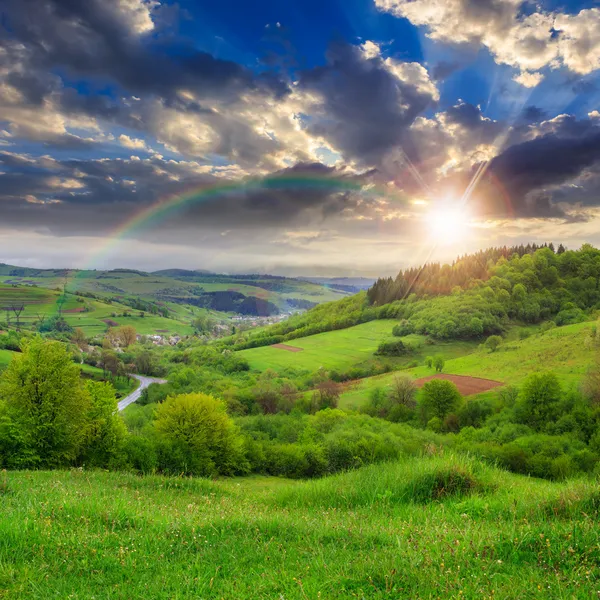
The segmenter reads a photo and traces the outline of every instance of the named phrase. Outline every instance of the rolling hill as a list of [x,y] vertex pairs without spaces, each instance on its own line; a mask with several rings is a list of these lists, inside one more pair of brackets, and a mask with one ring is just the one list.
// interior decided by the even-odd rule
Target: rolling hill
[[264,275],[222,275],[199,271],[172,269],[150,273],[129,269],[115,269],[110,271],[55,269],[44,270],[0,264],[0,285],[36,286],[56,290],[66,289],[71,292],[88,293],[102,299],[109,298],[117,302],[132,298],[161,305],[181,305],[227,312],[263,316],[298,310],[304,310],[321,303],[339,299],[352,293],[352,290],[340,290],[316,283],[289,278]]

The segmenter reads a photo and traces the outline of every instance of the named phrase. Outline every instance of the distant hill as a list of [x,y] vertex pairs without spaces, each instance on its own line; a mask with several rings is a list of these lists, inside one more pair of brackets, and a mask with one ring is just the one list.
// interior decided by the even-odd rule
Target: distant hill
[[172,269],[167,269],[155,271],[152,272],[152,275],[163,276],[161,277],[184,278],[192,278],[206,275],[213,274],[211,271],[205,270],[191,270],[174,268]]
[[358,287],[336,287],[329,284],[262,274],[243,274],[233,275],[213,273],[207,270],[167,269],[149,272],[126,268],[117,268],[109,270],[41,269],[4,264],[0,264],[0,286],[36,286],[53,290],[66,288],[68,292],[84,293],[103,301],[119,302],[136,310],[148,310],[148,303],[155,305],[159,311],[166,309],[172,312],[193,311],[199,307],[235,314],[254,316],[268,316],[308,309],[325,302],[334,301],[357,292]]
[[356,277],[320,277],[305,276],[301,277],[298,277],[299,280],[306,281],[344,291],[355,293],[368,289],[375,283],[376,279],[372,278]]

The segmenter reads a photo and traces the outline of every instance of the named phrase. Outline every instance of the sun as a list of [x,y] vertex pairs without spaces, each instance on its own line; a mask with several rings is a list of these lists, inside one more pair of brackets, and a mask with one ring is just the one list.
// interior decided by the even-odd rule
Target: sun
[[436,243],[446,245],[457,243],[465,239],[469,233],[469,218],[465,211],[459,208],[449,207],[439,207],[430,211],[427,216],[427,224],[431,236]]

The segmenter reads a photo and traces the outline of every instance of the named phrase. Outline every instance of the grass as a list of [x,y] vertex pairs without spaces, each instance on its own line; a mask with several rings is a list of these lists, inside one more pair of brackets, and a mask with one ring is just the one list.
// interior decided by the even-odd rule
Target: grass
[[214,481],[84,471],[0,473],[0,599],[94,598],[129,599],[136,598],[268,600],[443,598],[494,598],[526,600],[536,598],[594,598],[599,593],[600,531],[597,524],[600,496],[595,482],[552,483],[509,474],[462,457],[444,455],[403,460],[315,481],[293,482],[263,477]]
[[[531,373],[546,371],[552,371],[557,375],[564,386],[577,385],[593,360],[594,354],[586,345],[586,337],[594,324],[588,322],[556,328],[544,333],[538,333],[519,341],[507,341],[495,352],[484,349],[456,358],[446,360],[444,372],[449,374],[466,375],[491,379],[518,386]],[[358,406],[365,401],[370,391],[377,386],[386,387],[390,385],[396,374],[386,374],[364,379],[340,397],[340,406],[346,408]],[[412,377],[418,378],[433,374],[433,370],[422,365],[404,372]]]
[[[348,295],[348,293],[310,282],[292,279],[286,279],[281,282],[283,292],[273,291],[260,286],[262,284],[269,288],[275,283],[270,279],[251,281],[256,284],[242,283],[225,275],[210,275],[206,279],[200,278],[196,280],[183,280],[161,275],[131,271],[70,271],[67,281],[69,291],[87,291],[103,297],[136,296],[149,300],[163,300],[164,296],[173,296],[184,298],[192,296],[192,290],[201,287],[207,292],[224,291],[236,291],[248,296],[254,296],[268,300],[283,308],[286,300],[290,298],[308,300],[312,302],[327,302],[337,300]],[[65,282],[64,273],[53,271],[37,271],[21,276],[8,274],[12,269],[3,268],[6,274],[0,274],[0,286],[4,281],[9,286],[15,283],[33,284],[48,289],[62,288]]]
[[[376,320],[341,330],[323,333],[286,342],[290,346],[302,348],[302,352],[291,352],[269,346],[244,350],[239,353],[248,359],[251,368],[259,370],[272,369],[276,370],[292,367],[314,371],[322,367],[326,369],[346,370],[354,366],[367,364],[379,358],[373,355],[382,341],[395,339],[391,332],[397,320]],[[476,344],[469,342],[443,342],[428,346],[425,336],[410,335],[401,339],[417,349],[407,357],[382,359],[398,368],[405,367],[412,361],[422,359],[429,354],[442,354],[450,356],[460,355],[473,350]]]
[[[154,334],[158,331],[170,334],[188,335],[195,331],[190,324],[192,314],[179,308],[171,313],[174,318],[166,318],[149,314],[141,318],[138,311],[117,303],[108,304],[94,299],[83,299],[69,293],[62,307],[62,316],[73,327],[80,327],[89,337],[105,333],[108,327],[104,320],[111,320],[121,325],[133,325],[140,334]],[[6,286],[0,283],[0,310],[10,306],[24,304],[24,309],[19,318],[22,329],[35,329],[41,317],[48,319],[59,314],[59,301],[60,293],[54,290],[30,286]],[[8,316],[13,327],[16,323],[16,316],[9,310]],[[1,311],[0,320],[4,321],[7,317],[6,309]],[[68,312],[82,308],[86,308],[86,312]],[[115,314],[120,315],[128,311],[129,317],[113,316]]]
[[8,350],[0,349],[0,370],[4,369],[9,364],[12,359],[14,352]]

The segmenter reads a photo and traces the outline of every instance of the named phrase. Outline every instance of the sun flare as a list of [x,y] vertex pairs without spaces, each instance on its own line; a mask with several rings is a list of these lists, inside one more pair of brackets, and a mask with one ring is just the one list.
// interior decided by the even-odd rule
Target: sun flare
[[436,208],[429,213],[427,217],[427,222],[431,235],[437,243],[446,245],[456,243],[465,239],[469,232],[469,218],[465,211],[457,208]]

